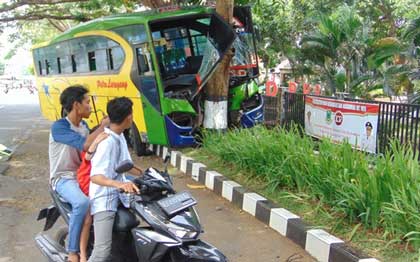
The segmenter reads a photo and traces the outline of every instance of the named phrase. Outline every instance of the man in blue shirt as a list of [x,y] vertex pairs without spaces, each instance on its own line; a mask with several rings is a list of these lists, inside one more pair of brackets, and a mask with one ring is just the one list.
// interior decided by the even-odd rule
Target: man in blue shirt
[[50,182],[53,189],[66,201],[72,206],[69,222],[69,238],[67,250],[69,254],[68,260],[72,262],[79,262],[78,254],[80,250],[79,243],[81,230],[85,216],[89,206],[89,200],[85,194],[81,191],[76,178],[77,171],[81,163],[81,159],[80,155],[81,151],[86,151],[89,155],[88,149],[90,145],[100,133],[104,132],[104,127],[110,123],[106,116],[102,121],[99,128],[90,134],[87,124],[81,119],[89,117],[91,112],[90,101],[87,89],[81,86],[72,86],[65,89],[60,96],[60,102],[64,110],[68,112],[67,117],[60,119],[53,123],[50,134],[49,141]]

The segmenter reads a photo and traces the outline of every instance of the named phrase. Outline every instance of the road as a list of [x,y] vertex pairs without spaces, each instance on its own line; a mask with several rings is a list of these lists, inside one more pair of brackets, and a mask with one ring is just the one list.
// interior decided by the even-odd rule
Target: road
[[[9,162],[10,167],[5,174],[0,176],[0,262],[23,262],[46,261],[36,247],[33,239],[43,226],[42,222],[35,221],[39,209],[47,206],[51,203],[47,188],[48,174],[48,134],[51,123],[40,116],[39,110],[35,104],[23,106],[9,103],[0,110],[8,115],[0,114],[1,132],[1,143],[12,145],[16,142],[21,143]],[[189,190],[198,201],[198,211],[205,231],[202,238],[219,248],[232,262],[275,262],[286,261],[291,262],[316,261],[302,249],[289,240],[283,237],[249,215],[241,211],[228,202],[203,188],[192,189],[187,186],[196,183],[183,174],[172,168],[168,171],[174,178],[176,190]],[[162,161],[157,157],[133,157],[134,161],[144,168],[152,166],[162,169]],[[9,144],[10,139],[15,140]]]
[[33,129],[33,124],[41,119],[37,94],[30,94],[27,89],[21,90],[11,90],[6,94],[0,89],[0,143],[8,147],[12,147],[20,142],[19,140],[27,136],[28,130]]

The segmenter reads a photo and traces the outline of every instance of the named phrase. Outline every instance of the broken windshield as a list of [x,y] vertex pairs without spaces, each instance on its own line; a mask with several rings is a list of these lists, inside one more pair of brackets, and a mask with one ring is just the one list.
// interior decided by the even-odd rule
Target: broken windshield
[[223,21],[220,17],[214,14],[207,14],[198,16],[178,18],[176,20],[156,22],[151,25],[155,52],[157,57],[159,69],[164,86],[164,91],[165,95],[173,97],[174,92],[182,92],[182,97],[192,97],[198,92],[208,79],[220,61],[222,56],[233,42],[235,36],[233,31],[230,26]]

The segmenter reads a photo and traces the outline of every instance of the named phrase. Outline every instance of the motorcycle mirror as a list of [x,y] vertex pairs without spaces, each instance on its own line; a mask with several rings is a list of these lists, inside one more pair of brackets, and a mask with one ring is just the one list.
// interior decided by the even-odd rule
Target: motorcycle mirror
[[132,169],[134,166],[133,162],[132,162],[129,160],[125,160],[123,161],[115,168],[115,172],[116,172],[120,174],[128,171]]

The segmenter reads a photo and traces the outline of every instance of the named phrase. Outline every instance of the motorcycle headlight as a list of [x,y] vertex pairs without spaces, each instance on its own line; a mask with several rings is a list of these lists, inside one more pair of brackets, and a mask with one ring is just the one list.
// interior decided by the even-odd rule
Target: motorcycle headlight
[[182,239],[185,238],[191,239],[197,236],[198,233],[194,231],[190,231],[179,228],[168,227],[168,231],[177,236],[177,237]]

